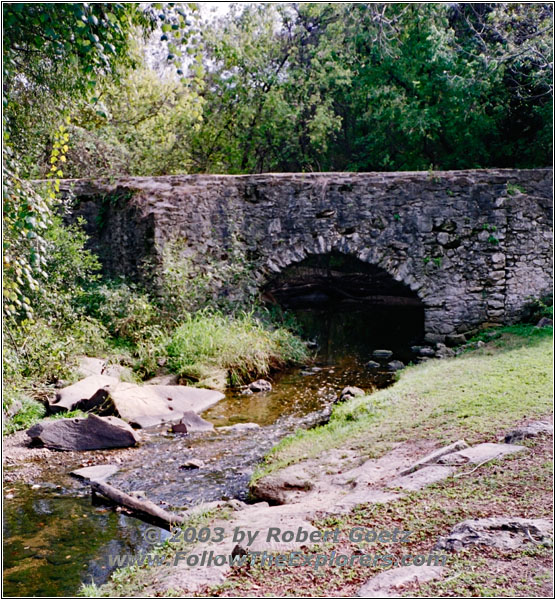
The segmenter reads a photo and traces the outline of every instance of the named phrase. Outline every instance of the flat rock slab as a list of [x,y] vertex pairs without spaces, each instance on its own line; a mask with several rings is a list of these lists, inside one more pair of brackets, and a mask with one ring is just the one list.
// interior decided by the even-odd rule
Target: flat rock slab
[[500,458],[506,455],[525,450],[523,446],[507,444],[484,443],[441,457],[438,461],[438,463],[449,465],[459,465],[468,463],[477,464]]
[[120,468],[116,465],[106,464],[108,465],[97,465],[78,469],[71,472],[70,474],[76,478],[91,482],[103,482],[116,473]]
[[426,465],[437,463],[440,458],[451,453],[463,450],[469,447],[467,443],[463,440],[459,440],[432,452],[415,463],[411,466],[400,473],[403,476],[418,470]]
[[79,408],[87,411],[91,410],[104,414],[114,414],[128,422],[139,427],[151,426],[167,422],[175,422],[180,420],[186,412],[200,413],[225,397],[221,392],[184,386],[150,385],[142,386],[130,383],[119,382],[99,389],[87,400],[80,403]]
[[[81,402],[88,400],[92,396],[101,388],[110,385],[117,384],[119,380],[117,378],[106,375],[100,375],[91,375],[80,381],[58,391],[55,400],[49,404],[49,412],[53,414],[75,410]],[[94,361],[99,359],[90,359]]]
[[506,551],[512,551],[527,543],[536,544],[548,542],[553,534],[552,524],[547,519],[531,519],[516,517],[491,517],[493,518],[472,519],[461,522],[454,527],[448,536],[440,538],[435,546],[435,550],[459,551],[469,546],[478,545],[484,545],[494,547]]
[[251,487],[251,492],[254,497],[259,499],[266,500],[280,504],[287,504],[297,500],[299,496],[303,496],[307,492],[313,489],[313,476],[307,472],[302,464],[295,464],[282,469],[277,472],[257,480]]
[[139,440],[135,432],[127,423],[115,417],[100,417],[92,414],[85,418],[62,419],[49,421],[46,420],[36,424],[27,431],[27,435],[36,443],[52,449],[74,451],[104,449],[127,447],[136,445]]
[[552,423],[548,421],[535,421],[512,431],[507,434],[504,439],[505,443],[510,444],[529,438],[535,437],[540,434],[546,433],[547,434],[553,434],[554,428]]
[[192,411],[187,411],[183,413],[173,413],[170,415],[158,415],[154,416],[148,415],[135,417],[131,423],[133,425],[140,428],[146,428],[158,426],[165,423],[173,423],[172,433],[191,433],[211,431],[214,429],[214,425],[208,421],[205,420],[196,413]]
[[406,566],[392,569],[382,572],[371,579],[358,591],[358,596],[365,598],[374,598],[397,597],[396,589],[414,582],[421,584],[432,580],[441,578],[444,573],[444,567],[422,566]]
[[426,466],[417,471],[404,476],[398,477],[391,481],[388,487],[393,488],[401,488],[408,491],[416,491],[445,479],[453,474],[454,469],[448,466],[433,465]]
[[373,489],[369,487],[368,489],[358,489],[355,491],[347,494],[336,503],[327,514],[343,514],[351,512],[357,506],[361,504],[384,504],[398,500],[401,496],[393,492],[381,490]]

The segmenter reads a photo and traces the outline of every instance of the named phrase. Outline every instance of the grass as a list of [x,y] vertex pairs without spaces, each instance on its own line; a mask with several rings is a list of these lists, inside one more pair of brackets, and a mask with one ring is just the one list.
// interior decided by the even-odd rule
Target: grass
[[552,327],[538,328],[528,325],[518,325],[497,330],[498,337],[485,346],[452,359],[434,360],[406,368],[393,386],[368,396],[358,397],[337,406],[328,425],[307,431],[300,431],[285,439],[274,448],[254,474],[253,481],[272,472],[303,459],[317,456],[327,450],[344,446],[359,450],[362,455],[373,456],[381,455],[395,443],[409,439],[435,439],[445,443],[464,437],[469,442],[477,441],[492,430],[494,421],[497,427],[504,428],[526,416],[547,414],[552,408]]
[[[552,327],[540,329],[529,326],[516,326],[497,330],[497,337],[484,346],[449,360],[433,360],[404,370],[399,380],[391,387],[366,397],[356,398],[337,407],[329,425],[288,437],[273,450],[260,470],[258,477],[307,456],[316,456],[327,449],[342,446],[359,449],[362,454],[381,455],[396,441],[423,438],[451,441],[464,436],[470,442],[491,440],[524,419],[547,414],[551,411]],[[347,515],[338,515],[313,523],[318,530],[340,527],[340,544],[321,544],[317,551],[351,555],[358,552],[427,555],[438,538],[464,519],[501,515],[549,519],[552,513],[552,444],[546,436],[525,442],[530,451],[493,461],[464,477],[451,478],[385,505],[362,505]],[[446,577],[417,588],[410,584],[401,594],[429,597],[454,596],[546,596],[548,573],[551,567],[551,549],[544,546],[528,546],[507,554],[488,548],[474,548],[448,557]],[[250,567],[237,569],[221,586],[196,591],[200,597],[329,596],[354,597],[362,584],[380,571],[380,567],[358,568],[325,567],[317,574],[309,567],[298,566],[281,569]],[[155,567],[130,567],[116,571],[108,583],[101,587],[85,586],[81,592],[87,596],[113,596],[158,595],[166,573]],[[399,547],[350,541],[346,533],[358,526],[390,530],[396,527],[413,531],[410,542]],[[166,544],[158,551],[166,553],[180,549]],[[202,523],[211,525],[209,515],[203,515]],[[175,590],[177,596],[182,596],[187,590]]]
[[[3,434],[8,435],[22,429],[28,429],[45,417],[46,409],[44,405],[40,402],[26,397],[22,402],[22,408],[16,414],[9,418],[5,419],[3,426]],[[53,420],[65,418],[69,419],[74,418],[84,418],[89,415],[80,410],[75,410],[62,413],[57,413],[46,418],[49,420]]]
[[[338,544],[320,544],[318,551],[330,555],[331,551],[349,556],[355,553],[390,554],[398,559],[407,554],[428,556],[439,537],[444,536],[459,522],[468,519],[502,516],[551,519],[553,506],[552,497],[552,439],[546,435],[526,442],[529,450],[489,463],[467,477],[451,478],[387,504],[362,504],[347,515],[332,516],[312,523],[320,531],[338,527],[340,531]],[[546,597],[551,594],[552,550],[550,546],[528,544],[521,548],[507,553],[492,548],[476,546],[457,553],[447,553],[446,571],[442,579],[424,584],[409,584],[397,592],[403,597]],[[324,567],[317,572],[310,567],[299,566],[276,569],[261,568],[238,568],[224,584],[197,592],[199,596],[262,597],[270,595],[277,597],[297,596],[306,597],[355,597],[359,589],[368,579],[384,571],[384,567],[352,568]],[[349,541],[349,532],[355,527],[391,531],[395,528],[412,532],[405,543]],[[305,553],[317,552],[317,547],[310,547]],[[443,551],[432,551],[439,556]]]
[[195,381],[202,386],[222,388],[228,383],[236,385],[250,378],[267,375],[272,369],[281,367],[288,363],[298,363],[308,359],[307,351],[304,343],[286,328],[270,328],[250,313],[244,313],[238,316],[232,317],[217,313],[200,312],[188,317],[186,321],[174,331],[167,349],[169,358],[168,365],[170,369],[182,377]]
[[3,434],[7,435],[19,430],[28,428],[45,416],[46,410],[44,405],[40,402],[24,396],[20,399],[21,404],[21,408],[17,413],[10,417],[5,419],[3,425]]

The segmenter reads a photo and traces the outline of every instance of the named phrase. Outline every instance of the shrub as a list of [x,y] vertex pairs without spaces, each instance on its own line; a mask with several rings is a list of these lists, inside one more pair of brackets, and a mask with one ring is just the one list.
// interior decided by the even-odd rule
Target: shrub
[[253,266],[247,261],[234,237],[230,248],[220,257],[206,256],[202,264],[196,264],[188,254],[183,242],[178,240],[167,243],[164,248],[162,258],[162,274],[158,282],[158,293],[161,309],[167,318],[178,321],[190,314],[210,306],[219,310],[232,312],[253,302],[257,289],[252,276]]
[[143,336],[143,332],[147,326],[152,324],[157,312],[148,295],[140,291],[136,285],[121,281],[105,283],[90,290],[86,297],[86,304],[89,314],[100,321],[112,336],[119,337],[133,344],[137,343]]
[[45,415],[46,410],[43,404],[24,395],[20,395],[21,408],[12,416],[4,421],[3,433],[10,434],[21,429],[25,429],[31,426]]
[[306,359],[307,355],[304,344],[289,331],[282,328],[270,329],[250,313],[243,313],[234,317],[225,316],[221,313],[201,312],[186,318],[185,322],[174,332],[168,345],[169,367],[180,376],[196,381],[201,385],[206,385],[209,379],[222,382],[221,372],[224,372],[229,383],[236,385],[250,378],[268,374],[271,369]]

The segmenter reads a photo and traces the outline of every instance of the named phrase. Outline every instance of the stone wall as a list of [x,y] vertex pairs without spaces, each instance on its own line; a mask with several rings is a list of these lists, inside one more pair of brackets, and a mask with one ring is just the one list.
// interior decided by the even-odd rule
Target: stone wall
[[272,174],[238,176],[210,175],[122,178],[115,182],[77,180],[64,182],[64,189],[72,188],[77,200],[75,213],[85,216],[93,247],[99,254],[107,273],[139,277],[144,259],[156,259],[165,243],[176,238],[183,240],[192,256],[201,262],[207,255],[224,256],[234,237],[250,261],[255,262],[261,287],[277,273],[311,255],[335,251],[350,255],[381,268],[416,293],[425,307],[425,327],[430,340],[441,341],[446,334],[466,332],[484,322],[505,323],[516,320],[527,300],[552,290],[552,169],[522,170],[493,169],[443,172]]

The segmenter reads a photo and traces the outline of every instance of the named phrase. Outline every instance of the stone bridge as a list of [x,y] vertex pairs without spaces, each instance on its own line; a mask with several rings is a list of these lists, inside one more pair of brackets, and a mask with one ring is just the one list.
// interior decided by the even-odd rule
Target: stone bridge
[[255,267],[258,284],[278,300],[293,301],[298,293],[317,300],[326,290],[378,304],[417,304],[423,307],[425,332],[429,341],[443,341],[447,335],[470,332],[483,323],[509,323],[518,319],[525,304],[533,297],[538,297],[552,290],[552,169],[520,170],[492,169],[440,172],[272,174],[235,176],[225,175],[192,175],[122,178],[115,181],[64,181],[63,189],[72,189],[77,202],[74,214],[84,215],[93,246],[108,273],[138,278],[145,259],[157,258],[166,242],[180,238],[194,259],[202,262],[206,256],[226,256],[233,241]]

